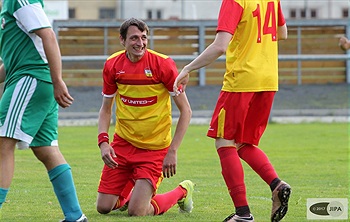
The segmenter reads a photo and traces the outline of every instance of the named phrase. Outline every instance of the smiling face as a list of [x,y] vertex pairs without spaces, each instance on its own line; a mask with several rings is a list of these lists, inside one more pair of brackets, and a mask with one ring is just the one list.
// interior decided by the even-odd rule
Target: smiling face
[[147,36],[147,31],[140,31],[137,26],[132,25],[128,27],[127,33],[125,39],[121,36],[120,37],[121,44],[124,46],[128,57],[130,61],[135,62],[139,61],[142,57],[144,54],[146,50],[148,41]]

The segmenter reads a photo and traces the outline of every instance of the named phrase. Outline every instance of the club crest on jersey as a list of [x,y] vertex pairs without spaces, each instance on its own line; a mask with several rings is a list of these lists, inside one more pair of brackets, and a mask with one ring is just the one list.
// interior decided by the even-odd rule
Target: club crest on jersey
[[153,76],[152,73],[152,72],[149,68],[145,68],[144,72],[147,77],[150,78]]

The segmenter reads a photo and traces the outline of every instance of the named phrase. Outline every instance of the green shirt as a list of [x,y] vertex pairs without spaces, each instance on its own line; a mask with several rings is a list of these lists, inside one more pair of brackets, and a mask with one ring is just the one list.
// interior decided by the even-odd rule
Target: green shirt
[[42,81],[51,82],[50,71],[44,50],[41,38],[34,33],[33,31],[43,28],[52,27],[43,9],[43,0],[4,0],[3,3],[0,18],[1,18],[0,41],[0,56],[3,61],[6,73],[5,86],[14,81],[16,81],[24,75],[29,75]]

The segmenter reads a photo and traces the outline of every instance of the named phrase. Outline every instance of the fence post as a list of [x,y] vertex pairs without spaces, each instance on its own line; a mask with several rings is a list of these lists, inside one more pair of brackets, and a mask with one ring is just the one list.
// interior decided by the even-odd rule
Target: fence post
[[[199,43],[198,50],[199,50],[199,54],[203,52],[206,46],[205,45],[205,25],[202,24],[204,23],[201,23],[198,28],[199,28],[198,32],[199,36],[199,40],[198,38]],[[206,71],[204,66],[203,68],[199,69],[199,86],[205,86],[206,84]]]
[[[299,57],[302,53],[301,36],[301,26],[298,26],[297,31],[297,54]],[[297,76],[298,74],[297,79],[298,85],[301,85],[302,83],[302,62],[303,61],[299,60],[297,62]]]
[[108,27],[105,26],[104,29],[104,55],[108,55],[108,38],[109,40],[108,31]]

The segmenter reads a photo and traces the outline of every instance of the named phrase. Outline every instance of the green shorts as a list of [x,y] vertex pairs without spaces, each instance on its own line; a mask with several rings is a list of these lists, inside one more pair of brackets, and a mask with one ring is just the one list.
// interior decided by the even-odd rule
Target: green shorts
[[54,98],[53,89],[53,85],[50,83],[38,80],[30,76],[23,76],[18,81],[6,86],[0,102],[0,136],[3,137],[13,138],[26,143],[30,144],[30,147],[47,146],[58,146],[57,138],[58,120],[58,105]]

